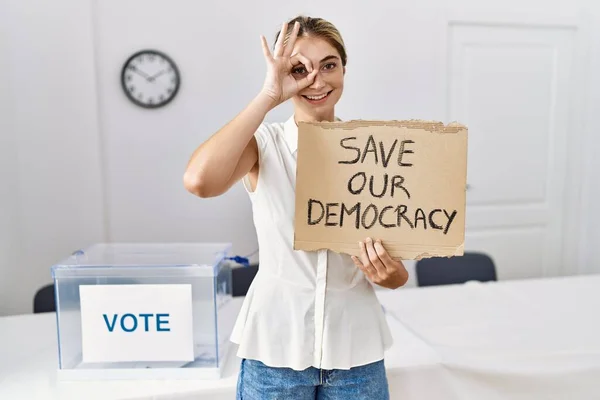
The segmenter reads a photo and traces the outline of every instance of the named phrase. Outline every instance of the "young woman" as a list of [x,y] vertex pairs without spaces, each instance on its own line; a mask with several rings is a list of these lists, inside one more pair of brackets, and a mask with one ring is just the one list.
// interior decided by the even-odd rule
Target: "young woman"
[[[261,37],[267,72],[262,90],[239,114],[194,151],[184,175],[184,184],[187,190],[200,197],[220,196],[241,179],[252,202],[254,220],[260,249],[259,270],[248,292],[230,339],[239,345],[238,355],[242,360],[238,383],[238,399],[389,399],[383,352],[390,347],[392,340],[385,318],[371,283],[394,289],[406,284],[408,274],[402,262],[391,258],[379,240],[367,238],[359,243],[361,257],[354,257],[325,250],[311,252],[293,251],[296,158],[298,121],[335,121],[334,107],[342,95],[347,57],[342,36],[331,23],[322,19],[301,16],[283,24],[271,53],[265,38]],[[289,99],[294,103],[294,113],[285,123],[268,123],[263,121],[268,112]]]

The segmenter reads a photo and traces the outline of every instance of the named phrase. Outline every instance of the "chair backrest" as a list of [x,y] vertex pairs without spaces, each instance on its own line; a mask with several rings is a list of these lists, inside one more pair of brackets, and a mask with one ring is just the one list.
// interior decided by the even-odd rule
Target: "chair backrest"
[[245,296],[258,271],[258,264],[252,264],[248,266],[241,266],[232,268],[232,296],[235,297],[241,296]]
[[418,260],[415,267],[418,286],[427,286],[451,284],[459,284],[474,280],[484,282],[497,280],[495,265],[491,257],[485,254],[477,252],[465,252],[464,256],[444,257],[437,257]]
[[33,313],[55,312],[56,310],[55,298],[54,289],[54,284],[49,284],[39,289],[34,296]]

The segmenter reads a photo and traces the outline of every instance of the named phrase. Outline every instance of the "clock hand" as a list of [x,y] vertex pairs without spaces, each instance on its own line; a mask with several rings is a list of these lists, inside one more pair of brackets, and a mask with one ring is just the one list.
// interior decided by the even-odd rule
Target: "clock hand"
[[143,76],[146,80],[151,81],[151,77],[143,71],[137,68],[135,68],[131,69],[139,75]]
[[151,82],[155,81],[155,79],[166,72],[166,70],[161,70],[161,71],[154,75],[149,77],[148,80]]

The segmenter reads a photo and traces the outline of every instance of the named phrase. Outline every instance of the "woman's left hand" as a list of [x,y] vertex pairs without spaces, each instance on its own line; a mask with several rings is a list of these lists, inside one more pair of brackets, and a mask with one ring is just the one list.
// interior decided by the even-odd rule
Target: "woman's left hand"
[[359,242],[360,253],[360,257],[352,256],[352,259],[358,268],[362,270],[369,280],[377,285],[391,289],[396,289],[406,284],[408,277],[408,273],[403,264],[400,260],[392,259],[383,246],[380,240],[373,241],[370,237],[364,241]]

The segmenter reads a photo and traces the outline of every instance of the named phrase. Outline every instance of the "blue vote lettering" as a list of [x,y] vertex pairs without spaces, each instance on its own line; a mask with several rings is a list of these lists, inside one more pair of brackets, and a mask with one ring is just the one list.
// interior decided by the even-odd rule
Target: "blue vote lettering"
[[127,313],[120,316],[117,314],[113,314],[109,317],[107,314],[103,314],[104,321],[109,332],[113,332],[118,325],[123,332],[133,332],[142,327],[145,332],[152,330],[153,325],[151,321],[154,318],[156,322],[156,332],[167,332],[171,329],[168,327],[170,314],[166,313],[161,314],[145,313],[135,314]]
[[163,317],[169,318],[169,314],[158,314],[156,315],[157,321],[157,331],[170,331],[170,328],[161,328],[160,325],[163,324],[168,324],[168,321],[166,320],[161,320],[162,316]]
[[[126,314],[121,317],[120,326],[121,324],[121,329],[126,332],[132,332],[136,330],[138,324],[137,319],[134,314]],[[131,318],[133,322],[133,326],[129,329],[125,327],[125,320],[128,316],[129,317]]]
[[114,315],[112,320],[112,324],[110,323],[109,322],[106,314],[103,314],[103,317],[109,331],[109,332],[113,332],[117,318],[117,316],[116,314]]

